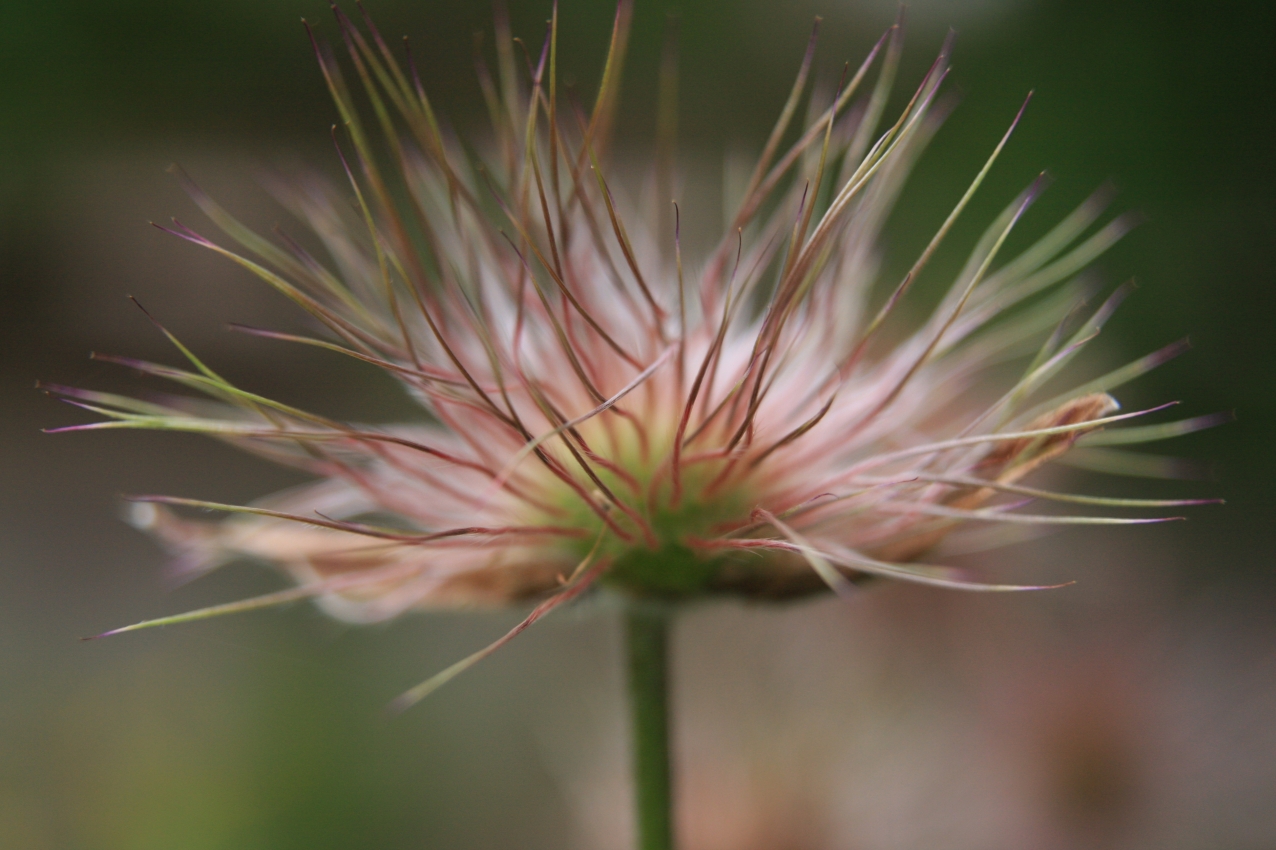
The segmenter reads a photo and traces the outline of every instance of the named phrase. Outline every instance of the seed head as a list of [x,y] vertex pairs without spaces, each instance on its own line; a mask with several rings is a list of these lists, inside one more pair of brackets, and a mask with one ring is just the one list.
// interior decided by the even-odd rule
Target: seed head
[[[316,483],[244,507],[167,497],[137,497],[132,518],[171,546],[182,569],[196,574],[244,555],[277,564],[297,581],[288,591],[140,626],[313,597],[333,616],[366,623],[418,608],[536,603],[516,633],[550,609],[602,584],[633,597],[670,600],[725,594],[776,599],[826,591],[848,593],[868,575],[969,590],[1022,589],[981,583],[952,568],[915,562],[950,532],[966,525],[1136,524],[1156,519],[1022,512],[1030,500],[1141,509],[1184,503],[1071,496],[1024,486],[1023,476],[1081,444],[1161,438],[1212,424],[1211,418],[1122,430],[1102,430],[1153,411],[1121,413],[1110,392],[1180,351],[1177,344],[1049,399],[1041,392],[1096,335],[1129,287],[1092,309],[1080,272],[1130,227],[1124,216],[1100,224],[1109,194],[1101,190],[1017,257],[1003,257],[1003,242],[1045,185],[1039,177],[992,222],[930,316],[912,326],[896,311],[1005,147],[1023,108],[903,280],[883,281],[878,268],[878,234],[907,175],[942,121],[948,43],[894,120],[882,120],[902,45],[897,25],[836,86],[809,94],[808,120],[786,148],[813,62],[814,34],[790,95],[720,240],[704,257],[683,257],[672,152],[676,122],[674,53],[666,52],[649,204],[629,201],[606,167],[631,10],[622,1],[597,96],[587,109],[557,83],[557,12],[524,75],[504,27],[498,40],[499,73],[478,72],[494,126],[490,144],[466,145],[439,121],[408,54],[402,62],[366,17],[361,26],[336,11],[346,63],[311,37],[341,122],[333,135],[347,182],[337,187],[314,181],[278,192],[281,200],[324,246],[318,257],[281,232],[272,240],[249,231],[182,175],[196,203],[237,247],[230,249],[176,221],[168,231],[244,266],[307,311],[319,331],[313,338],[251,329],[260,336],[334,351],[391,373],[434,420],[430,425],[356,425],[313,414],[233,386],[173,338],[190,368],[109,358],[204,394],[215,403],[153,402],[63,387],[49,389],[106,420],[61,430],[144,428],[205,433],[314,474]],[[220,523],[184,518],[173,505],[230,512]],[[1015,359],[1025,364],[1019,379],[998,386],[990,376]],[[415,699],[481,656],[482,652],[407,695]]]

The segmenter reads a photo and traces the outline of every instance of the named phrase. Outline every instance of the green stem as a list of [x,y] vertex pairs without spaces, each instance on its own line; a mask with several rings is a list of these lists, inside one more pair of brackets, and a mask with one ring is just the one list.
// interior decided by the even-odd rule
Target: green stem
[[666,607],[633,602],[626,612],[626,640],[628,659],[633,752],[632,756],[636,795],[636,815],[639,850],[674,850],[671,792],[668,688],[668,640],[670,613]]

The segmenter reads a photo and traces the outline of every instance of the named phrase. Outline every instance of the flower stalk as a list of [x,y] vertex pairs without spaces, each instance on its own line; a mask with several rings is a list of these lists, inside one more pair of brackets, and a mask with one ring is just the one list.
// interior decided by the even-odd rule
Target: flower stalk
[[632,757],[637,838],[636,847],[640,850],[674,850],[669,690],[669,640],[672,612],[668,605],[633,601],[628,605],[625,615],[625,640],[628,664]]

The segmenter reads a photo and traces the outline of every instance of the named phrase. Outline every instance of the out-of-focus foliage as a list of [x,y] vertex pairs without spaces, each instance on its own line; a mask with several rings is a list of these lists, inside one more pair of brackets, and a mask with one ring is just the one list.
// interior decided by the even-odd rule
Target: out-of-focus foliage
[[[270,588],[266,574],[247,568],[177,591],[163,586],[160,553],[115,518],[117,492],[169,492],[243,502],[296,480],[218,447],[196,449],[181,437],[40,436],[70,415],[30,391],[33,379],[114,379],[82,359],[89,348],[167,356],[123,295],[133,293],[244,384],[300,402],[340,386],[346,415],[396,410],[397,401],[359,370],[216,331],[225,319],[271,323],[281,311],[248,280],[149,229],[145,219],[192,212],[163,169],[175,159],[253,223],[268,228],[277,214],[251,185],[253,163],[334,166],[326,131],[335,118],[298,20],[303,15],[335,38],[323,0],[162,3],[153,0],[11,2],[0,17],[0,612],[0,846],[23,848],[589,847],[624,817],[624,792],[574,788],[583,763],[619,776],[618,680],[605,613],[584,611],[513,645],[466,681],[391,725],[376,716],[398,686],[478,647],[510,624],[498,618],[415,618],[382,631],[344,633],[301,606],[288,616],[229,620],[84,646],[74,638],[133,620]],[[1261,799],[1276,758],[1266,723],[1276,688],[1270,645],[1270,483],[1276,475],[1272,268],[1276,266],[1276,6],[1085,0],[920,1],[913,8],[900,89],[919,78],[950,23],[959,29],[952,82],[963,98],[894,217],[888,265],[913,258],[979,166],[1028,88],[1038,97],[952,243],[960,246],[1043,167],[1057,179],[1022,228],[1031,237],[1107,178],[1148,220],[1104,260],[1110,285],[1137,274],[1141,289],[1104,333],[1113,358],[1136,356],[1190,332],[1196,350],[1144,379],[1125,400],[1184,398],[1186,415],[1236,407],[1237,424],[1175,442],[1171,450],[1217,463],[1217,482],[1119,486],[1131,495],[1222,495],[1232,503],[1128,542],[1067,536],[1036,569],[1051,580],[1082,579],[1084,596],[940,602],[873,601],[882,628],[855,631],[835,606],[813,635],[792,635],[781,611],[759,626],[744,613],[692,615],[685,676],[725,669],[742,634],[760,642],[721,688],[700,679],[687,687],[689,729],[739,730],[740,740],[690,742],[692,800],[720,807],[717,759],[729,753],[793,777],[813,750],[864,776],[781,800],[760,785],[759,831],[810,849],[855,834],[869,847],[892,846],[890,825],[949,819],[951,847],[1175,846],[1269,846],[1276,828]],[[681,129],[688,180],[720,181],[722,154],[758,147],[789,87],[814,14],[825,16],[818,62],[833,83],[844,59],[859,57],[896,14],[891,2],[701,0],[681,4]],[[368,0],[384,31],[407,34],[438,107],[460,127],[481,127],[470,33],[492,28],[486,3]],[[1075,795],[1041,799],[1041,812],[1126,794],[1127,820],[1103,807],[1072,834],[1018,796],[1016,832],[996,832],[978,806],[1055,768]],[[646,140],[667,2],[638,3],[620,136]],[[612,17],[608,2],[563,1],[564,74],[592,93]],[[514,32],[539,45],[549,0],[510,1]],[[816,742],[764,738],[774,728],[819,730]],[[716,847],[712,823],[694,820],[695,850]],[[1054,698],[1069,681],[1095,705]],[[1077,771],[1060,755],[1079,739]],[[953,741],[989,741],[967,753]]]

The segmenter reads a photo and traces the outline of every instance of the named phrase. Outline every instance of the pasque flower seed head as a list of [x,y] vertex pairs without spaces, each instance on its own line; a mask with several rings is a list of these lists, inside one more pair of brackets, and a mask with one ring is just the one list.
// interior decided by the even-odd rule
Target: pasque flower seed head
[[[148,401],[64,387],[49,389],[106,420],[61,430],[140,428],[206,433],[314,474],[316,483],[244,507],[167,497],[138,497],[132,517],[172,547],[180,568],[195,574],[244,555],[278,565],[297,582],[291,590],[139,626],[314,597],[332,616],[368,623],[420,608],[536,603],[514,634],[554,607],[604,584],[633,597],[676,601],[720,593],[774,599],[826,591],[845,593],[867,575],[970,590],[1019,589],[980,583],[950,567],[916,562],[944,536],[966,524],[1140,523],[1158,519],[1024,512],[1028,500],[1146,509],[1184,503],[1063,495],[1023,485],[1024,476],[1077,445],[1159,438],[1210,425],[1213,418],[1104,431],[1148,411],[1121,413],[1109,392],[1179,352],[1177,344],[1048,399],[1041,392],[1096,335],[1127,289],[1092,308],[1080,272],[1129,228],[1127,217],[1100,223],[1109,193],[1100,190],[1028,249],[1008,258],[1002,244],[1044,186],[1037,179],[992,222],[931,314],[910,326],[898,308],[1008,142],[1018,114],[933,238],[901,281],[881,279],[878,235],[911,168],[943,120],[948,43],[896,117],[884,113],[902,46],[898,25],[832,87],[810,93],[806,126],[792,130],[813,67],[814,35],[787,101],[718,244],[703,257],[683,256],[672,153],[676,112],[673,53],[665,57],[648,204],[629,202],[608,167],[631,8],[622,1],[597,96],[587,109],[558,82],[557,10],[541,48],[523,61],[499,20],[497,74],[478,70],[494,129],[489,144],[466,144],[440,122],[407,52],[401,59],[372,25],[335,12],[346,61],[315,39],[316,55],[340,117],[334,135],[346,183],[309,182],[279,191],[280,199],[324,247],[316,256],[282,233],[272,240],[248,230],[183,176],[195,200],[235,248],[174,222],[168,231],[244,266],[309,313],[320,333],[312,338],[252,329],[259,335],[330,350],[393,374],[431,416],[431,425],[356,425],[316,415],[234,386],[174,339],[189,368],[107,358],[202,393],[214,402]],[[230,512],[221,523],[185,518],[173,505]],[[482,652],[408,694],[414,700],[479,657]],[[993,383],[1016,358],[1024,365],[1017,381]]]

